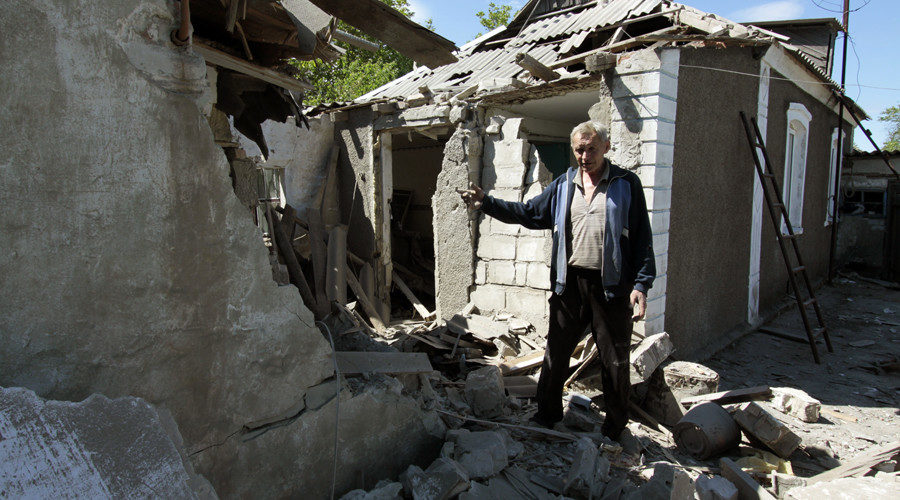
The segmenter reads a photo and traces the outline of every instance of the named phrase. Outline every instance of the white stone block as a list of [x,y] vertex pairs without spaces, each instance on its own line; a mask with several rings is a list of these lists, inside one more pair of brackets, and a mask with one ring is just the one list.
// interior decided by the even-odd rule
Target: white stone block
[[549,259],[548,243],[551,239],[547,237],[541,238],[520,237],[517,242],[516,257],[518,261],[537,262],[545,262]]
[[508,118],[503,123],[501,128],[502,136],[505,141],[509,141],[519,139],[519,137],[522,127],[523,118]]
[[520,288],[517,288],[506,291],[506,311],[513,314],[520,315],[534,315],[537,313],[545,311],[547,303],[546,292]]
[[660,70],[665,73],[676,78],[678,77],[680,62],[680,56],[681,48],[667,48],[661,50],[659,54]]
[[653,285],[648,294],[648,300],[652,300],[664,295],[666,295],[667,281],[667,275],[663,274],[657,274],[654,280]]
[[647,309],[645,315],[646,318],[656,317],[665,313],[666,297],[667,296],[663,295],[655,298],[647,302]]
[[653,50],[639,50],[641,51],[628,52],[619,56],[615,69],[615,73],[619,75],[623,75],[643,72],[660,69],[660,59],[658,54]]
[[527,275],[529,263],[523,262],[515,262],[515,286],[527,286]]
[[773,387],[772,392],[771,405],[781,412],[797,417],[805,422],[811,423],[819,420],[821,404],[819,401],[800,389],[785,387]]
[[641,180],[643,187],[672,188],[672,168],[667,166],[643,165],[637,168],[636,173]]
[[482,285],[486,283],[486,269],[487,265],[486,261],[480,260],[476,261],[475,274],[475,284]]
[[643,330],[642,333],[646,336],[653,335],[659,333],[664,332],[665,315],[661,315],[654,318],[649,318],[642,322],[637,323],[642,325]]
[[527,286],[544,290],[550,290],[550,266],[543,263],[532,262],[527,264]]
[[521,191],[514,189],[486,189],[485,193],[497,199],[502,199],[500,200],[519,202],[521,199]]
[[486,142],[484,146],[484,160],[486,165],[494,166],[501,165],[511,166],[520,165],[524,165],[528,163],[528,155],[531,146],[526,140],[518,139],[517,140],[501,141],[491,140]]
[[501,235],[481,235],[478,241],[478,246],[476,252],[477,256],[484,259],[499,260],[514,260],[516,256],[516,237]]
[[475,304],[479,311],[501,311],[505,309],[506,302],[505,301],[506,295],[505,291],[502,287],[495,285],[483,285],[475,287],[474,291],[470,294],[470,300]]
[[631,368],[631,383],[634,384],[648,380],[652,372],[674,351],[674,346],[665,331],[657,334],[644,338],[638,346],[632,352],[630,356]]
[[526,170],[525,164],[514,165],[509,167],[503,166],[497,166],[493,169],[485,169],[484,176],[487,177],[489,171],[493,170],[494,179],[494,183],[493,187],[498,188],[517,188],[521,189],[523,186],[523,181]]
[[673,100],[677,99],[678,82],[678,78],[669,74],[664,73],[660,73],[659,86],[658,91],[660,95],[666,96],[672,98]]
[[613,98],[629,97],[636,96],[655,94],[659,93],[660,81],[660,74],[657,70],[647,72],[622,75],[613,79],[611,87],[611,94]]
[[500,221],[500,220],[489,217],[490,222],[490,226],[489,231],[491,234],[518,235],[520,230],[522,226],[515,224],[508,224]]
[[675,136],[675,125],[674,118],[672,122],[659,121],[656,139],[659,142],[669,144],[674,144]]
[[671,198],[671,188],[644,188],[644,194],[647,206],[649,210],[664,210],[670,208]]
[[674,123],[676,119],[677,104],[675,100],[667,97],[660,96],[658,102],[658,109],[657,116],[662,119],[670,121]]
[[511,285],[515,284],[516,273],[514,261],[509,260],[504,261],[491,261],[487,263],[487,282],[489,283],[507,285]]
[[539,195],[543,190],[542,186],[538,183],[534,183],[530,185],[525,191],[523,197],[523,202],[526,202]]
[[666,233],[669,231],[670,221],[670,212],[667,210],[662,210],[660,211],[652,211],[648,214],[650,221],[652,234],[657,234]]
[[[661,254],[657,252],[655,256],[655,260],[656,272],[657,275],[663,275],[667,274],[668,256],[668,251]],[[653,250],[656,251],[656,249]]]
[[667,249],[668,245],[669,235],[668,231],[660,233],[655,233],[652,235],[653,245],[654,249],[658,247],[662,249],[663,248]]

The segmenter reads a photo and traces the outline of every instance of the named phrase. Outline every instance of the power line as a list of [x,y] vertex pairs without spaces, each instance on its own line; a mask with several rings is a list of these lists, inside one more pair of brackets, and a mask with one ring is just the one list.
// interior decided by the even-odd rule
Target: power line
[[[704,69],[753,77],[756,78],[760,78],[759,74],[724,69],[705,66],[691,65],[682,64],[681,67],[700,69]],[[831,86],[832,84],[827,82],[806,80],[796,80],[788,78],[776,77],[769,76],[769,79],[774,80],[778,80],[799,83],[804,83]],[[895,91],[900,91],[900,88],[894,88],[874,86],[858,84],[850,84],[849,86],[854,86],[864,88]]]

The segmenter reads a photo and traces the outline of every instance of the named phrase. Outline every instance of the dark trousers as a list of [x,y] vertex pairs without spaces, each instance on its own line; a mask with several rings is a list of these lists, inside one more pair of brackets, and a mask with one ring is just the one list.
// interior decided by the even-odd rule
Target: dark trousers
[[632,328],[632,311],[629,297],[617,297],[607,300],[603,290],[600,271],[569,267],[567,271],[567,287],[562,295],[552,294],[550,301],[550,319],[547,345],[537,389],[538,411],[535,418],[542,423],[551,424],[563,418],[562,396],[563,386],[569,374],[569,360],[577,344],[583,337],[586,328],[589,324],[599,353],[606,417],[601,430],[604,434],[616,439],[628,423],[628,402],[630,386],[629,371],[629,351]]

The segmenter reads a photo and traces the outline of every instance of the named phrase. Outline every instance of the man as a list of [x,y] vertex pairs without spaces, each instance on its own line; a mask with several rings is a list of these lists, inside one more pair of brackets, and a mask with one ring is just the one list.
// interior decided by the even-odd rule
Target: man
[[484,213],[506,223],[518,223],[529,229],[553,229],[551,280],[553,291],[550,301],[550,317],[547,346],[537,390],[538,410],[532,420],[550,428],[563,418],[562,396],[563,386],[568,374],[570,356],[589,324],[599,353],[606,414],[601,431],[607,436],[617,439],[628,423],[629,350],[633,321],[642,319],[646,310],[646,295],[656,275],[650,225],[641,183],[635,174],[612,164],[603,156],[611,149],[607,129],[598,123],[589,121],[575,127],[570,135],[572,149],[578,165],[557,178],[540,194],[526,203],[510,202],[486,196],[481,188],[472,184],[460,194],[470,207],[483,209]]

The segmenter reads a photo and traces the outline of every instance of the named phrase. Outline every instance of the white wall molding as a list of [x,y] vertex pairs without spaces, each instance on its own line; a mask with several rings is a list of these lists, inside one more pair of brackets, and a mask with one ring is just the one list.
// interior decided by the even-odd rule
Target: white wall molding
[[[749,324],[756,325],[760,322],[759,309],[759,296],[761,253],[761,241],[763,214],[763,191],[761,181],[754,168],[751,169],[754,181],[751,222],[751,238],[748,283],[748,299],[747,320]],[[769,89],[771,68],[764,59],[760,64],[760,71],[757,114],[757,122],[761,135],[766,138],[768,115]],[[762,153],[759,149],[755,149],[755,153],[760,164],[764,165],[764,159]]]

